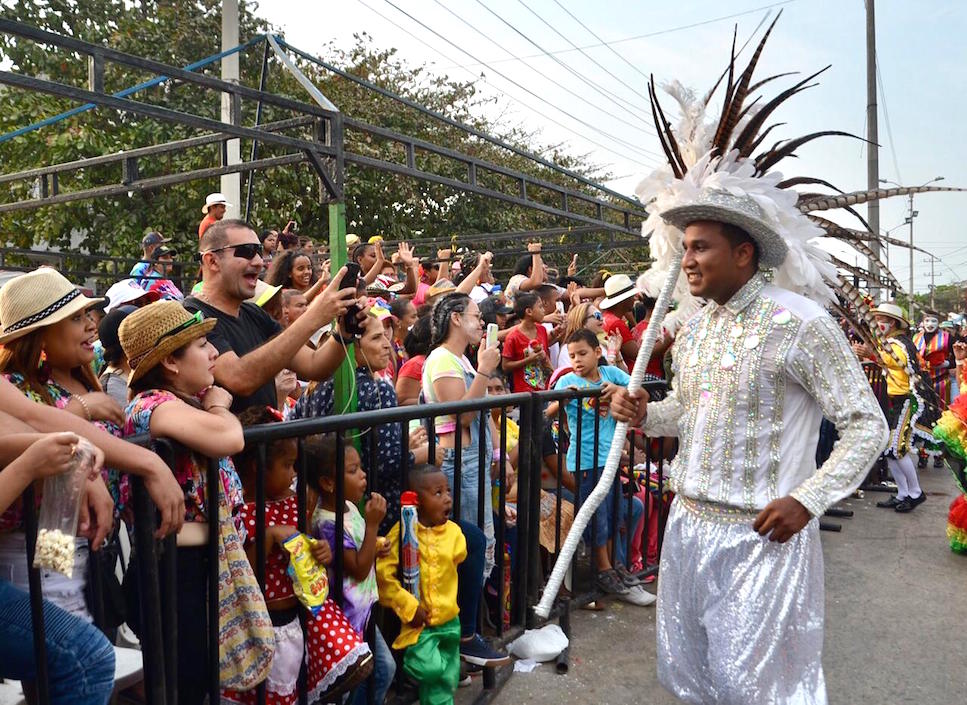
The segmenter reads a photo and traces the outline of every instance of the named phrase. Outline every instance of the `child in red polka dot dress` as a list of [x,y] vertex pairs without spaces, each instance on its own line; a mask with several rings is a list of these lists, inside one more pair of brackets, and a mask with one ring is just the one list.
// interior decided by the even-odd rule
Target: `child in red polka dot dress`
[[[327,599],[318,613],[307,617],[305,636],[299,618],[299,605],[287,572],[288,555],[281,543],[297,531],[300,524],[297,497],[292,488],[296,476],[294,467],[298,452],[295,439],[285,439],[269,443],[264,481],[265,497],[265,532],[266,554],[264,594],[266,603],[275,628],[276,648],[271,671],[266,681],[266,705],[294,705],[298,700],[298,678],[301,667],[308,655],[308,680],[306,688],[311,703],[320,698],[330,700],[360,683],[372,670],[372,654],[367,644],[353,628],[332,598]],[[242,481],[246,499],[254,498],[258,455],[257,446],[249,446],[234,459]],[[256,504],[250,501],[244,505],[241,515],[248,530],[246,549],[254,566],[256,559]],[[269,407],[252,407],[240,415],[243,426],[282,421],[280,413]],[[256,690],[243,692],[223,690],[222,701],[248,705],[256,704]],[[332,555],[326,544],[324,552],[318,553],[326,562],[331,561]]]

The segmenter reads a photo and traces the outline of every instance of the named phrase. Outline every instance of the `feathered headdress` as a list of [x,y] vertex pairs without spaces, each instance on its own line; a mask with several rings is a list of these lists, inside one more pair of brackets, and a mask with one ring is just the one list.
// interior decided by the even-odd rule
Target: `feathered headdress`
[[[760,149],[769,133],[782,123],[765,125],[776,109],[792,96],[817,84],[810,82],[830,67],[822,69],[767,100],[755,95],[764,85],[790,74],[778,74],[753,83],[753,73],[778,16],[766,31],[745,69],[737,75],[734,39],[730,63],[711,91],[701,98],[675,81],[662,86],[678,105],[681,117],[676,128],[666,118],[652,78],[648,91],[659,140],[669,163],[642,180],[635,193],[645,203],[649,216],[642,226],[642,235],[649,238],[654,265],[639,278],[639,287],[646,292],[658,291],[682,245],[682,230],[662,217],[702,200],[712,191],[755,202],[764,221],[784,242],[787,252],[773,272],[773,283],[811,298],[823,305],[836,305],[838,296],[847,300],[849,285],[838,276],[837,267],[869,279],[870,273],[837,260],[817,245],[823,235],[843,241],[878,264],[883,285],[900,288],[897,280],[866,243],[880,234],[841,226],[815,213],[841,207],[859,218],[852,206],[892,196],[931,191],[955,191],[960,189],[937,187],[896,188],[844,193],[823,179],[808,177],[787,178],[772,169],[802,146],[820,137],[841,136],[862,139],[842,131],[822,131],[778,142],[766,149]],[[679,310],[665,321],[686,319],[700,304],[689,295],[685,276],[680,276],[674,291]],[[711,119],[710,101],[724,80],[724,99],[717,119]],[[817,185],[839,192],[835,195],[797,192],[793,186]]]

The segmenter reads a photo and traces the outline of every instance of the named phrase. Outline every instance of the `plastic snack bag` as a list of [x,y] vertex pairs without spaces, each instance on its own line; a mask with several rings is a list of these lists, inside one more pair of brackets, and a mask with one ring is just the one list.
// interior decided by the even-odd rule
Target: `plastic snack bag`
[[95,456],[94,446],[82,437],[72,450],[73,459],[70,469],[61,474],[49,476],[44,480],[43,495],[38,520],[38,531],[33,564],[35,568],[56,571],[68,577],[72,577],[74,564],[75,542],[79,510],[85,482],[91,474]]
[[328,596],[328,579],[326,568],[315,560],[311,554],[311,546],[317,541],[301,533],[296,533],[283,541],[283,546],[290,554],[289,564],[287,572],[293,584],[293,589],[297,598],[310,612],[314,617],[318,614]]

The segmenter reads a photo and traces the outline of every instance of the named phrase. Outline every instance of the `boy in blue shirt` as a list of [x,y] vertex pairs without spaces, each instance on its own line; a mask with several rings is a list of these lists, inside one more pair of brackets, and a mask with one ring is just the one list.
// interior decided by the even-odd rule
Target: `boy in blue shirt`
[[[566,344],[573,371],[562,376],[555,385],[555,389],[576,388],[600,388],[604,391],[599,398],[572,399],[566,402],[565,410],[571,437],[566,458],[568,470],[580,474],[580,503],[584,502],[592,491],[605,465],[617,423],[608,412],[608,401],[617,388],[626,387],[630,380],[628,374],[613,366],[599,366],[601,350],[597,337],[588,329],[578,329],[567,338]],[[615,545],[615,565],[610,561],[612,538],[611,534],[613,509],[616,493],[618,497],[618,527],[633,532],[643,512],[643,505],[637,497],[632,498],[631,523],[627,523],[627,500],[620,496],[619,484],[615,483],[614,487],[595,512],[592,521],[585,531],[584,540],[590,542],[593,536],[592,554],[597,572],[596,583],[601,590],[628,602],[644,606],[654,603],[655,597],[641,587],[641,582],[624,567],[626,538],[621,536]],[[598,457],[594,453],[595,413],[599,415],[598,426],[599,430]],[[580,458],[578,454],[578,414],[581,414]]]

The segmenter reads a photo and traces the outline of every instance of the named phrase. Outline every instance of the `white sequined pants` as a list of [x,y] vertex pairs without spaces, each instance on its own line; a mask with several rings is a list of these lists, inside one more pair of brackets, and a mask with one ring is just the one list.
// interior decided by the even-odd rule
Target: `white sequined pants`
[[738,705],[767,704],[824,705],[827,701],[821,660],[824,616],[824,571],[818,524],[815,519],[785,544],[771,542],[752,531],[753,514],[717,512],[711,506],[677,498],[672,505],[663,542],[658,597],[657,630],[658,676],[662,685],[685,702]]

